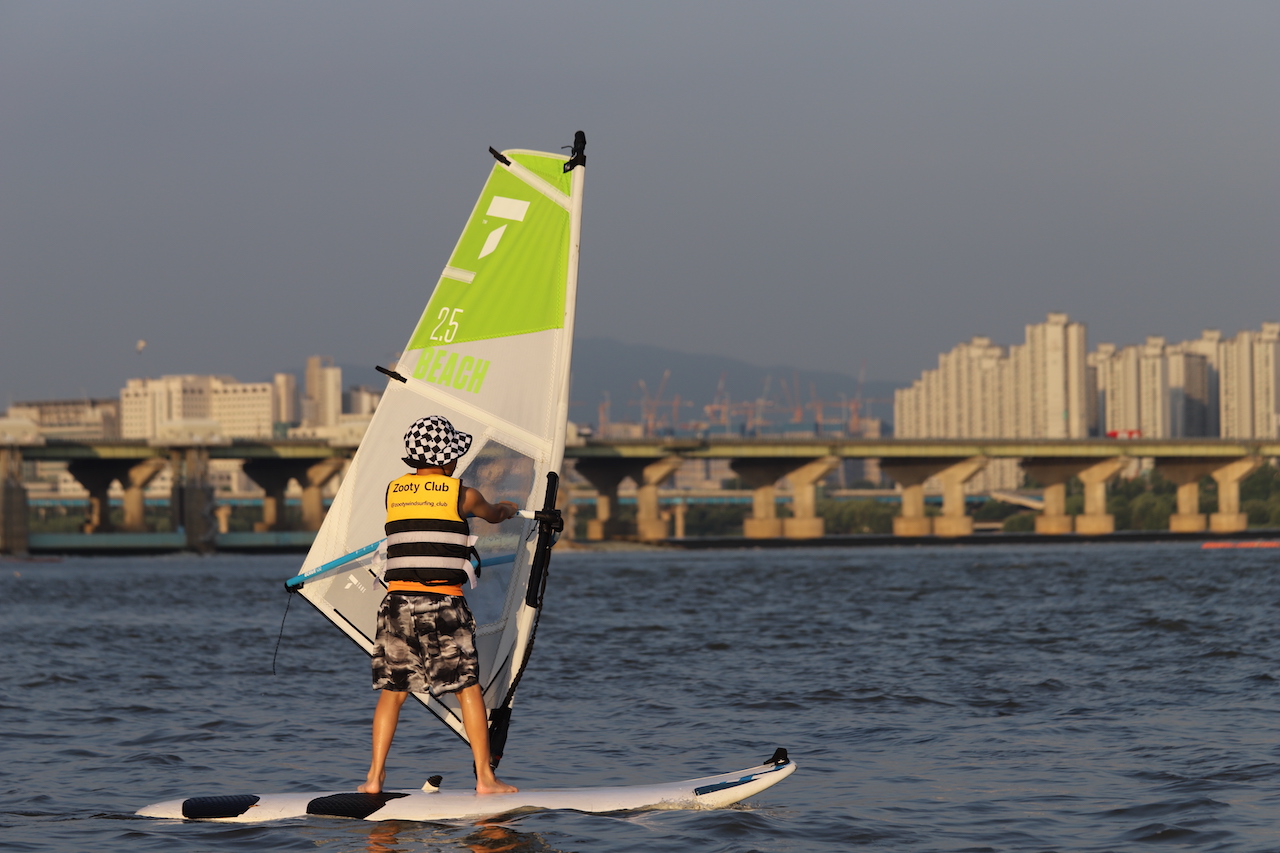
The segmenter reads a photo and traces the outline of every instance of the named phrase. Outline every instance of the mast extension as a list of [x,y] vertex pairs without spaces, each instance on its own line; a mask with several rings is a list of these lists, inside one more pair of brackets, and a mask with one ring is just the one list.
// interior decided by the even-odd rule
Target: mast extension
[[563,171],[566,173],[570,172],[575,166],[585,165],[585,149],[586,141],[584,132],[580,130],[575,133],[574,141],[572,146],[562,146],[562,148],[571,148],[571,158],[564,164]]

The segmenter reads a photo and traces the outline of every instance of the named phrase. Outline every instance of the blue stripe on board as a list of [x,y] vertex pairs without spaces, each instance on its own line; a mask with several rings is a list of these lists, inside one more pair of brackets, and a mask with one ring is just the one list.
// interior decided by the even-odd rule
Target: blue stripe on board
[[694,795],[702,795],[739,786],[753,781],[765,775],[765,773],[758,773],[741,777],[737,780],[722,782],[700,787],[694,789]]

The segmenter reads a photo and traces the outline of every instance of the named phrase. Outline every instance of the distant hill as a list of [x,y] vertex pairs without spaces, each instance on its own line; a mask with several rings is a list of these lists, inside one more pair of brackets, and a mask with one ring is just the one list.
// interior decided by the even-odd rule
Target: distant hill
[[[708,420],[703,406],[714,402],[721,383],[732,405],[765,399],[764,411],[773,431],[813,430],[814,408],[809,404],[816,398],[832,404],[859,396],[858,377],[834,371],[803,370],[784,365],[764,367],[728,357],[682,352],[644,344],[629,344],[602,337],[576,338],[574,346],[569,419],[580,425],[598,426],[600,404],[609,399],[609,419],[614,422],[641,422],[643,392],[639,383],[643,380],[651,397],[656,397],[661,386],[664,404],[657,407],[658,414],[669,426],[674,396],[680,395],[680,422]],[[861,414],[891,424],[893,391],[910,383],[867,379],[861,386]],[[359,385],[382,389],[387,379],[368,365],[342,364],[344,389]],[[826,405],[823,419],[832,424],[840,419],[839,407]],[[292,369],[302,393],[304,369]],[[797,402],[801,408],[801,421],[793,423]],[[735,430],[745,420],[741,413],[734,420]],[[664,371],[671,373],[663,387]]]
[[[807,405],[815,398],[832,403],[856,398],[860,386],[856,376],[832,371],[803,370],[784,365],[764,367],[727,357],[686,353],[643,344],[627,344],[612,339],[591,337],[575,339],[571,385],[570,419],[579,424],[597,425],[600,403],[610,400],[610,421],[641,421],[642,379],[651,398],[657,395],[665,371],[669,370],[658,412],[669,424],[674,396],[680,395],[680,421],[707,420],[703,407],[713,402],[721,383],[731,402],[737,404],[762,398],[773,403],[767,414],[775,430],[813,429],[814,409]],[[867,380],[861,385],[862,415],[892,421],[892,391],[909,383]],[[840,418],[835,406],[826,406],[823,418],[832,423]],[[797,403],[802,408],[800,423],[791,424]]]

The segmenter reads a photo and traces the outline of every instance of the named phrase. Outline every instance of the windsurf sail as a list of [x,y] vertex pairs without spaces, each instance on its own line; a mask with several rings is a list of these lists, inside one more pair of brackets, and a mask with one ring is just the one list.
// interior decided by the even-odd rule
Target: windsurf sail
[[[496,526],[475,518],[469,520],[482,563],[478,585],[466,595],[476,619],[481,685],[490,720],[491,751],[501,757],[514,693],[532,648],[557,516],[554,510],[557,477],[565,442],[584,177],[585,136],[578,131],[570,156],[525,150],[493,151],[494,165],[460,238],[395,366],[387,370],[389,383],[299,574],[287,582],[368,653],[372,653],[378,607],[383,596],[385,491],[390,481],[404,474],[403,435],[410,424],[424,415],[441,414],[475,439],[455,475],[493,501],[509,500],[530,511]],[[424,706],[465,740],[460,711],[452,695],[413,694]]]

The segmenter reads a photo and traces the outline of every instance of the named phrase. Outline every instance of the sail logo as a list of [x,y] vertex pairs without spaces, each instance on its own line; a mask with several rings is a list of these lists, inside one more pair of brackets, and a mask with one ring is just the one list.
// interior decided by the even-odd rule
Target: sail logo
[[481,391],[490,364],[489,360],[459,354],[440,347],[424,348],[412,373],[414,378],[429,383],[477,394]]
[[[512,198],[495,195],[491,200],[485,216],[500,219],[504,219],[516,222],[523,222],[531,202]],[[483,258],[493,253],[497,248],[509,224],[504,224],[489,232],[477,258]]]

